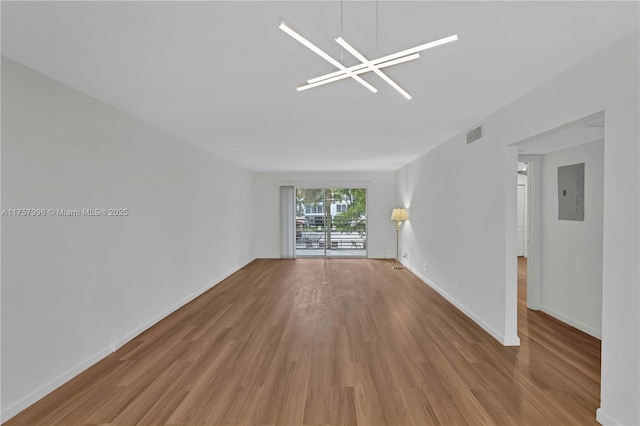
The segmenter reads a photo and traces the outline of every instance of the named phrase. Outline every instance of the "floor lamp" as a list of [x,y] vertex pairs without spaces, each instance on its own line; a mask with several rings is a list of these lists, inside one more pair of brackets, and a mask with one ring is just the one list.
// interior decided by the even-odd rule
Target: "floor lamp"
[[396,225],[397,238],[396,241],[396,262],[393,268],[396,269],[401,269],[403,268],[399,261],[399,232],[402,222],[408,219],[407,209],[401,208],[394,208],[392,212],[391,219],[397,222]]

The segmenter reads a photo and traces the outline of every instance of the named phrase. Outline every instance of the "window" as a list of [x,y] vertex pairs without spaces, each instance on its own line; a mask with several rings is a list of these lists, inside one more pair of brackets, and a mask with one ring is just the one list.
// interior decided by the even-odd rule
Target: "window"
[[305,206],[305,214],[320,214],[324,213],[323,207],[321,204],[315,205],[311,205],[309,204]]

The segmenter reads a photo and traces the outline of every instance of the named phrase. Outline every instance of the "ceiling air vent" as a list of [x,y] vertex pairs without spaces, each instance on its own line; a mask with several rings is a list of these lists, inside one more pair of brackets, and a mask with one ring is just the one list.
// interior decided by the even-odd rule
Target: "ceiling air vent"
[[472,130],[467,133],[467,144],[469,144],[481,138],[482,136],[482,126],[478,126],[478,127]]

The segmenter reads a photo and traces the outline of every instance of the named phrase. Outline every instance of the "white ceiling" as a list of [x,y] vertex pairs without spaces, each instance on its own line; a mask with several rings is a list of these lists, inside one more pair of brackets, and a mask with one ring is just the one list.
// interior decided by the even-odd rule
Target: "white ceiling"
[[[457,33],[461,40],[422,53],[420,59],[387,69],[387,73],[414,96],[409,102],[373,74],[363,76],[380,90],[376,95],[350,79],[302,92],[294,89],[307,79],[336,69],[276,28],[281,19],[335,58],[341,58],[341,48],[332,40],[340,34],[340,2],[2,2],[2,54],[229,160],[256,171],[395,170],[454,135],[477,124],[483,118],[587,56],[638,27],[638,2],[415,2],[381,1],[378,6],[378,42],[376,46],[376,2],[343,2],[342,37],[367,56],[374,58]],[[357,63],[344,51],[345,66]]]

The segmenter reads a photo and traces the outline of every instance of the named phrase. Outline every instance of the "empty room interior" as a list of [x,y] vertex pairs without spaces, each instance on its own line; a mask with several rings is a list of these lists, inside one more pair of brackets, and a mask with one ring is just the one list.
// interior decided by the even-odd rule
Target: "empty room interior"
[[640,3],[636,1],[336,1],[57,2],[1,1],[1,274],[0,423],[10,425],[541,425],[640,425]]

